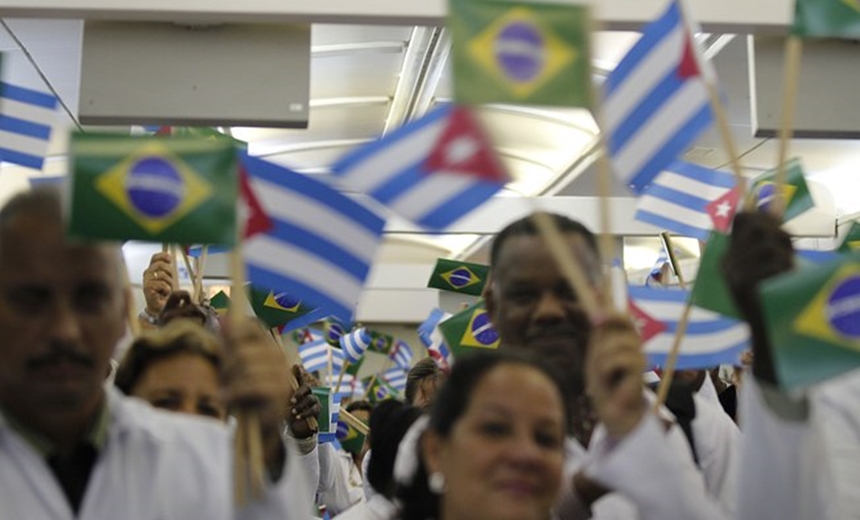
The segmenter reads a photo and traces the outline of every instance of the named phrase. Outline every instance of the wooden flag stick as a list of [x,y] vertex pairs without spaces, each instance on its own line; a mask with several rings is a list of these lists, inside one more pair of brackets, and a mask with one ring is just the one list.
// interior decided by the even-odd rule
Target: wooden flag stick
[[792,35],[787,38],[785,45],[785,59],[783,85],[782,116],[779,131],[778,166],[774,182],[775,186],[775,197],[771,210],[776,217],[782,218],[787,202],[785,198],[785,187],[787,172],[786,164],[789,146],[793,131],[793,122],[797,96],[798,82],[802,52],[802,41],[796,36]]
[[175,244],[170,244],[170,253],[172,260],[171,264],[173,281],[175,285],[172,288],[172,290],[177,290],[181,288],[178,270],[178,257],[176,253],[176,248]]
[[[739,196],[742,201],[746,190],[746,180],[743,175],[738,152],[717,88],[715,74],[711,73],[711,69],[706,67],[703,58],[700,54],[698,45],[692,39],[693,35],[689,32],[684,36],[690,39],[689,43],[692,47],[692,54],[695,60],[697,69],[705,86],[711,107],[717,122],[717,127],[727,153],[731,167],[736,179]],[[685,26],[689,28],[693,27],[687,12],[686,1],[679,2],[681,17]]]
[[[293,353],[292,349],[288,349],[283,340],[283,338],[278,327],[272,327],[270,332],[277,345],[284,356],[286,362],[289,367],[290,375],[294,374],[294,366],[301,363],[297,356]],[[316,417],[308,417],[306,421],[309,427],[313,429],[318,429],[318,422]],[[299,380],[295,377],[291,377],[290,382],[292,390],[295,391],[301,386]]]
[[186,251],[185,247],[180,246],[179,249],[181,253],[182,258],[190,278],[192,282],[193,292],[193,300],[196,304],[200,300],[197,298],[196,283],[197,273],[192,267],[190,259]]
[[677,327],[672,346],[667,359],[657,391],[657,399],[654,404],[653,410],[656,412],[665,402],[672,381],[681,344],[686,331],[690,316],[693,306],[692,299],[688,299]]
[[363,422],[352,414],[344,409],[341,409],[339,413],[339,417],[342,417],[346,423],[352,426],[357,430],[364,435],[368,435],[369,431],[369,427]]
[[206,263],[208,255],[209,246],[204,244],[201,254],[197,259],[197,268],[196,270],[197,276],[195,280],[195,291],[197,295],[197,301],[203,301],[203,281]]
[[[244,430],[245,445],[236,444],[239,451],[235,454],[237,468],[247,470],[235,475],[235,479],[249,479],[252,495],[256,497],[262,496],[264,483],[264,462],[262,456],[262,436],[259,420],[253,412],[243,411],[237,415],[237,430]],[[241,249],[241,239],[237,238],[236,244],[230,255],[230,262],[232,283],[231,296],[231,308],[229,314],[230,327],[235,331],[242,326],[247,299],[244,292],[244,263]],[[246,503],[248,498],[246,494],[237,495],[237,500],[240,505]],[[243,483],[241,489],[237,482],[236,491],[245,491]]]
[[[127,305],[127,317],[131,333],[134,339],[140,336],[142,332],[141,327],[134,303],[130,300]],[[133,293],[128,267],[123,257],[122,264],[122,269],[123,283],[126,289],[128,297],[131,300],[131,296]]]
[[532,214],[531,219],[542,236],[553,257],[559,266],[563,274],[574,291],[588,316],[593,319],[599,315],[600,309],[590,284],[580,264],[574,259],[572,251],[565,242],[560,230],[548,213],[539,211]]
[[681,289],[685,290],[687,289],[687,285],[676,256],[672,246],[670,234],[664,231],[660,235],[661,240],[665,249],[673,272],[678,279]]
[[347,360],[345,360],[340,373],[337,381],[335,390],[335,394],[339,393],[341,386],[342,381],[347,370],[351,363]]

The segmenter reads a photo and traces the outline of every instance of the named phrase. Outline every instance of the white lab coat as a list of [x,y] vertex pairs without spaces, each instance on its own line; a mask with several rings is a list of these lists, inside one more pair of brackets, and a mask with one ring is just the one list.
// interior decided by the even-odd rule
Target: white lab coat
[[320,464],[320,480],[318,490],[318,503],[325,505],[328,512],[334,516],[365,500],[361,471],[354,463],[351,455],[344,451],[335,449],[331,443],[324,443],[319,446]]
[[[688,500],[704,503],[702,517],[697,513],[684,519],[730,517],[734,510],[740,435],[734,423],[721,409],[717,410],[705,400],[694,397],[697,411],[692,427],[701,466],[696,466],[687,440],[680,428],[673,424],[666,432],[653,415],[647,415],[641,424],[616,445],[607,440],[605,429],[600,424],[595,430],[588,453],[576,442],[569,443],[565,482],[566,486],[574,474],[583,469],[590,477],[616,492],[608,494],[592,504],[591,510],[594,520],[634,520],[681,518],[665,515],[688,509]],[[564,490],[563,508],[558,512],[561,520],[577,520],[588,517],[587,511],[570,490]],[[658,471],[659,467],[672,468],[673,476],[667,479]],[[688,497],[682,500],[677,497],[680,489],[687,489]],[[664,418],[671,421],[673,416],[664,408],[661,412]],[[650,402],[655,398],[652,392],[645,392]],[[651,503],[655,498],[666,502],[662,504]],[[684,483],[679,488],[678,480]]]
[[0,417],[0,520],[38,519],[51,520],[95,519],[162,520],[257,518],[289,519],[310,517],[309,493],[297,464],[289,462],[295,452],[288,453],[286,470],[276,485],[268,483],[263,497],[240,511],[234,511],[232,468],[232,430],[212,420],[156,410],[143,401],[123,396],[113,388],[107,390],[110,421],[106,442],[95,463],[77,518],[73,513],[67,500],[45,460]]
[[346,511],[334,517],[334,520],[391,520],[397,518],[397,507],[383,496],[380,494],[375,494],[364,502],[356,504]]

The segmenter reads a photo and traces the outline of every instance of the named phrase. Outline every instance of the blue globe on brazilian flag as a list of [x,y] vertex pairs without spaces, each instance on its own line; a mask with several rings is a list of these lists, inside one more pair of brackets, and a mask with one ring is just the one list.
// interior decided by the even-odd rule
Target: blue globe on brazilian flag
[[779,385],[789,388],[808,386],[831,378],[860,367],[860,252],[844,254],[829,263],[808,265],[764,283],[761,290],[764,315],[770,341],[773,346],[772,356]]
[[118,240],[132,239],[157,242],[223,244],[235,243],[236,203],[238,196],[238,167],[233,143],[191,136],[170,137],[74,134],[70,145],[72,202],[68,231],[70,235],[87,238]]
[[457,102],[467,104],[494,103],[517,103],[556,106],[588,106],[590,94],[589,11],[587,6],[552,3],[517,3],[494,0],[449,0],[449,26],[452,36],[455,98]]

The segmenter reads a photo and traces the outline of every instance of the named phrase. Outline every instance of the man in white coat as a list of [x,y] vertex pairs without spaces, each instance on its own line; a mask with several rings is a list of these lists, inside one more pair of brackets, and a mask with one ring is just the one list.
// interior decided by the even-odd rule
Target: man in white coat
[[[634,489],[626,495],[646,497],[651,494],[670,503],[677,488],[659,487],[661,481],[656,473],[642,479],[635,468],[677,467],[674,471],[699,488],[694,495],[702,496],[704,492],[702,476],[693,463],[689,445],[678,427],[670,427],[664,436],[659,420],[647,412],[642,379],[644,367],[640,341],[630,320],[616,319],[600,326],[591,324],[579,297],[571,288],[531,220],[527,217],[509,225],[497,235],[492,245],[490,282],[485,290],[486,306],[504,347],[510,345],[521,347],[539,355],[561,369],[568,384],[568,402],[573,414],[571,421],[573,428],[568,471],[572,478],[560,515],[564,519],[594,517],[602,519],[635,519],[637,507],[643,519],[643,506],[620,498],[619,494],[606,492]],[[579,223],[558,215],[549,215],[560,229],[565,245],[579,264],[592,289],[594,298],[601,303],[605,302],[604,276],[593,233]],[[615,346],[613,369],[621,382],[614,391],[600,376],[597,364],[586,366],[588,354],[596,337]],[[708,508],[729,514],[734,506],[734,472],[719,468],[718,489],[711,490],[711,496],[724,498],[723,505],[709,504]],[[697,448],[709,458],[732,458],[737,437],[713,439],[703,436]],[[600,473],[596,469],[609,454],[623,467],[630,467],[630,471]],[[617,474],[619,478],[599,480],[613,488],[608,489],[587,476],[599,473],[604,476]],[[596,406],[594,389],[603,387],[607,393],[602,406]],[[673,459],[664,464],[658,457]]]
[[269,478],[262,497],[239,509],[233,503],[232,432],[218,422],[159,411],[103,386],[113,349],[124,333],[130,296],[123,283],[121,256],[118,247],[69,242],[64,236],[59,196],[52,191],[38,190],[15,197],[0,212],[0,444],[0,518],[89,519],[155,519],[308,518],[309,506],[300,499],[308,496],[297,471],[286,464],[289,456],[280,438],[280,420],[285,412],[271,409],[270,392],[289,397],[287,374],[256,355],[262,336],[252,328],[232,332],[235,359],[229,370],[228,391],[233,402],[260,413]]

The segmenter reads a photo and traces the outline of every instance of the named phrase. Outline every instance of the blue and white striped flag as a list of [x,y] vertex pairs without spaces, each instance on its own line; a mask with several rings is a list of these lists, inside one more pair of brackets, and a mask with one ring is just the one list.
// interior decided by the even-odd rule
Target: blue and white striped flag
[[0,86],[0,161],[13,163],[38,170],[42,169],[47,153],[51,135],[56,120],[58,101],[56,97],[51,94],[2,82]]
[[465,115],[467,108],[448,104],[435,109],[420,119],[411,122],[374,142],[349,153],[334,165],[333,171],[343,185],[353,190],[367,194],[399,214],[422,226],[433,229],[443,229],[488,199],[500,189],[508,179],[495,156],[488,141],[476,127],[470,115]]
[[438,308],[434,308],[428,317],[418,328],[419,337],[427,349],[429,356],[436,361],[437,365],[444,369],[450,368],[452,360],[452,355],[449,347],[445,344],[444,337],[438,326],[442,321],[452,316]]
[[736,185],[736,178],[731,174],[681,161],[675,161],[665,170],[660,173],[640,197],[635,219],[683,236],[695,238],[701,241],[707,241],[711,231],[715,229],[725,230],[733,217],[737,204],[737,198],[728,197]]
[[307,301],[348,322],[356,306],[371,264],[382,238],[384,220],[360,204],[319,181],[242,153],[242,161],[249,174],[251,185],[264,209],[275,225],[270,231],[253,235],[244,244],[243,252],[250,282],[259,286],[287,292]]
[[[722,364],[736,364],[742,351],[750,347],[750,336],[748,327],[745,323],[694,306],[690,316],[685,335],[682,341],[677,362],[677,369],[707,368]],[[690,291],[658,289],[643,287],[629,286],[628,291],[631,307],[631,314],[636,321],[642,337],[644,350],[650,364],[664,366],[672,345],[675,333]]]
[[414,353],[411,347],[403,340],[396,339],[394,348],[391,353],[390,356],[396,366],[400,367],[405,370],[409,370],[412,364],[412,361],[414,357]]
[[372,339],[366,328],[362,327],[341,336],[340,340],[340,344],[346,360],[351,364],[357,363],[364,355],[372,340]]
[[[358,393],[359,399],[363,394],[365,386],[353,375],[346,372],[341,380],[340,388],[336,395],[339,401],[345,398],[351,398]],[[325,377],[325,384],[330,387],[332,393],[335,393],[335,389],[337,389],[337,383],[340,378],[339,374]]]
[[317,371],[321,372],[328,373],[330,365],[333,374],[339,374],[343,367],[344,361],[344,357],[343,352],[339,349],[330,345],[324,339],[319,339],[312,342],[299,345],[298,349],[302,364],[307,372],[313,372]]
[[693,30],[685,23],[679,1],[674,1],[660,18],[644,27],[641,37],[606,80],[603,118],[612,165],[619,178],[639,194],[665,166],[677,158],[712,121],[713,117],[709,103],[709,98],[702,76],[715,77],[708,61],[698,58],[696,44],[692,38]]
[[393,388],[402,395],[404,394],[407,380],[407,371],[403,368],[399,366],[396,366],[391,368],[382,374],[383,379]]

